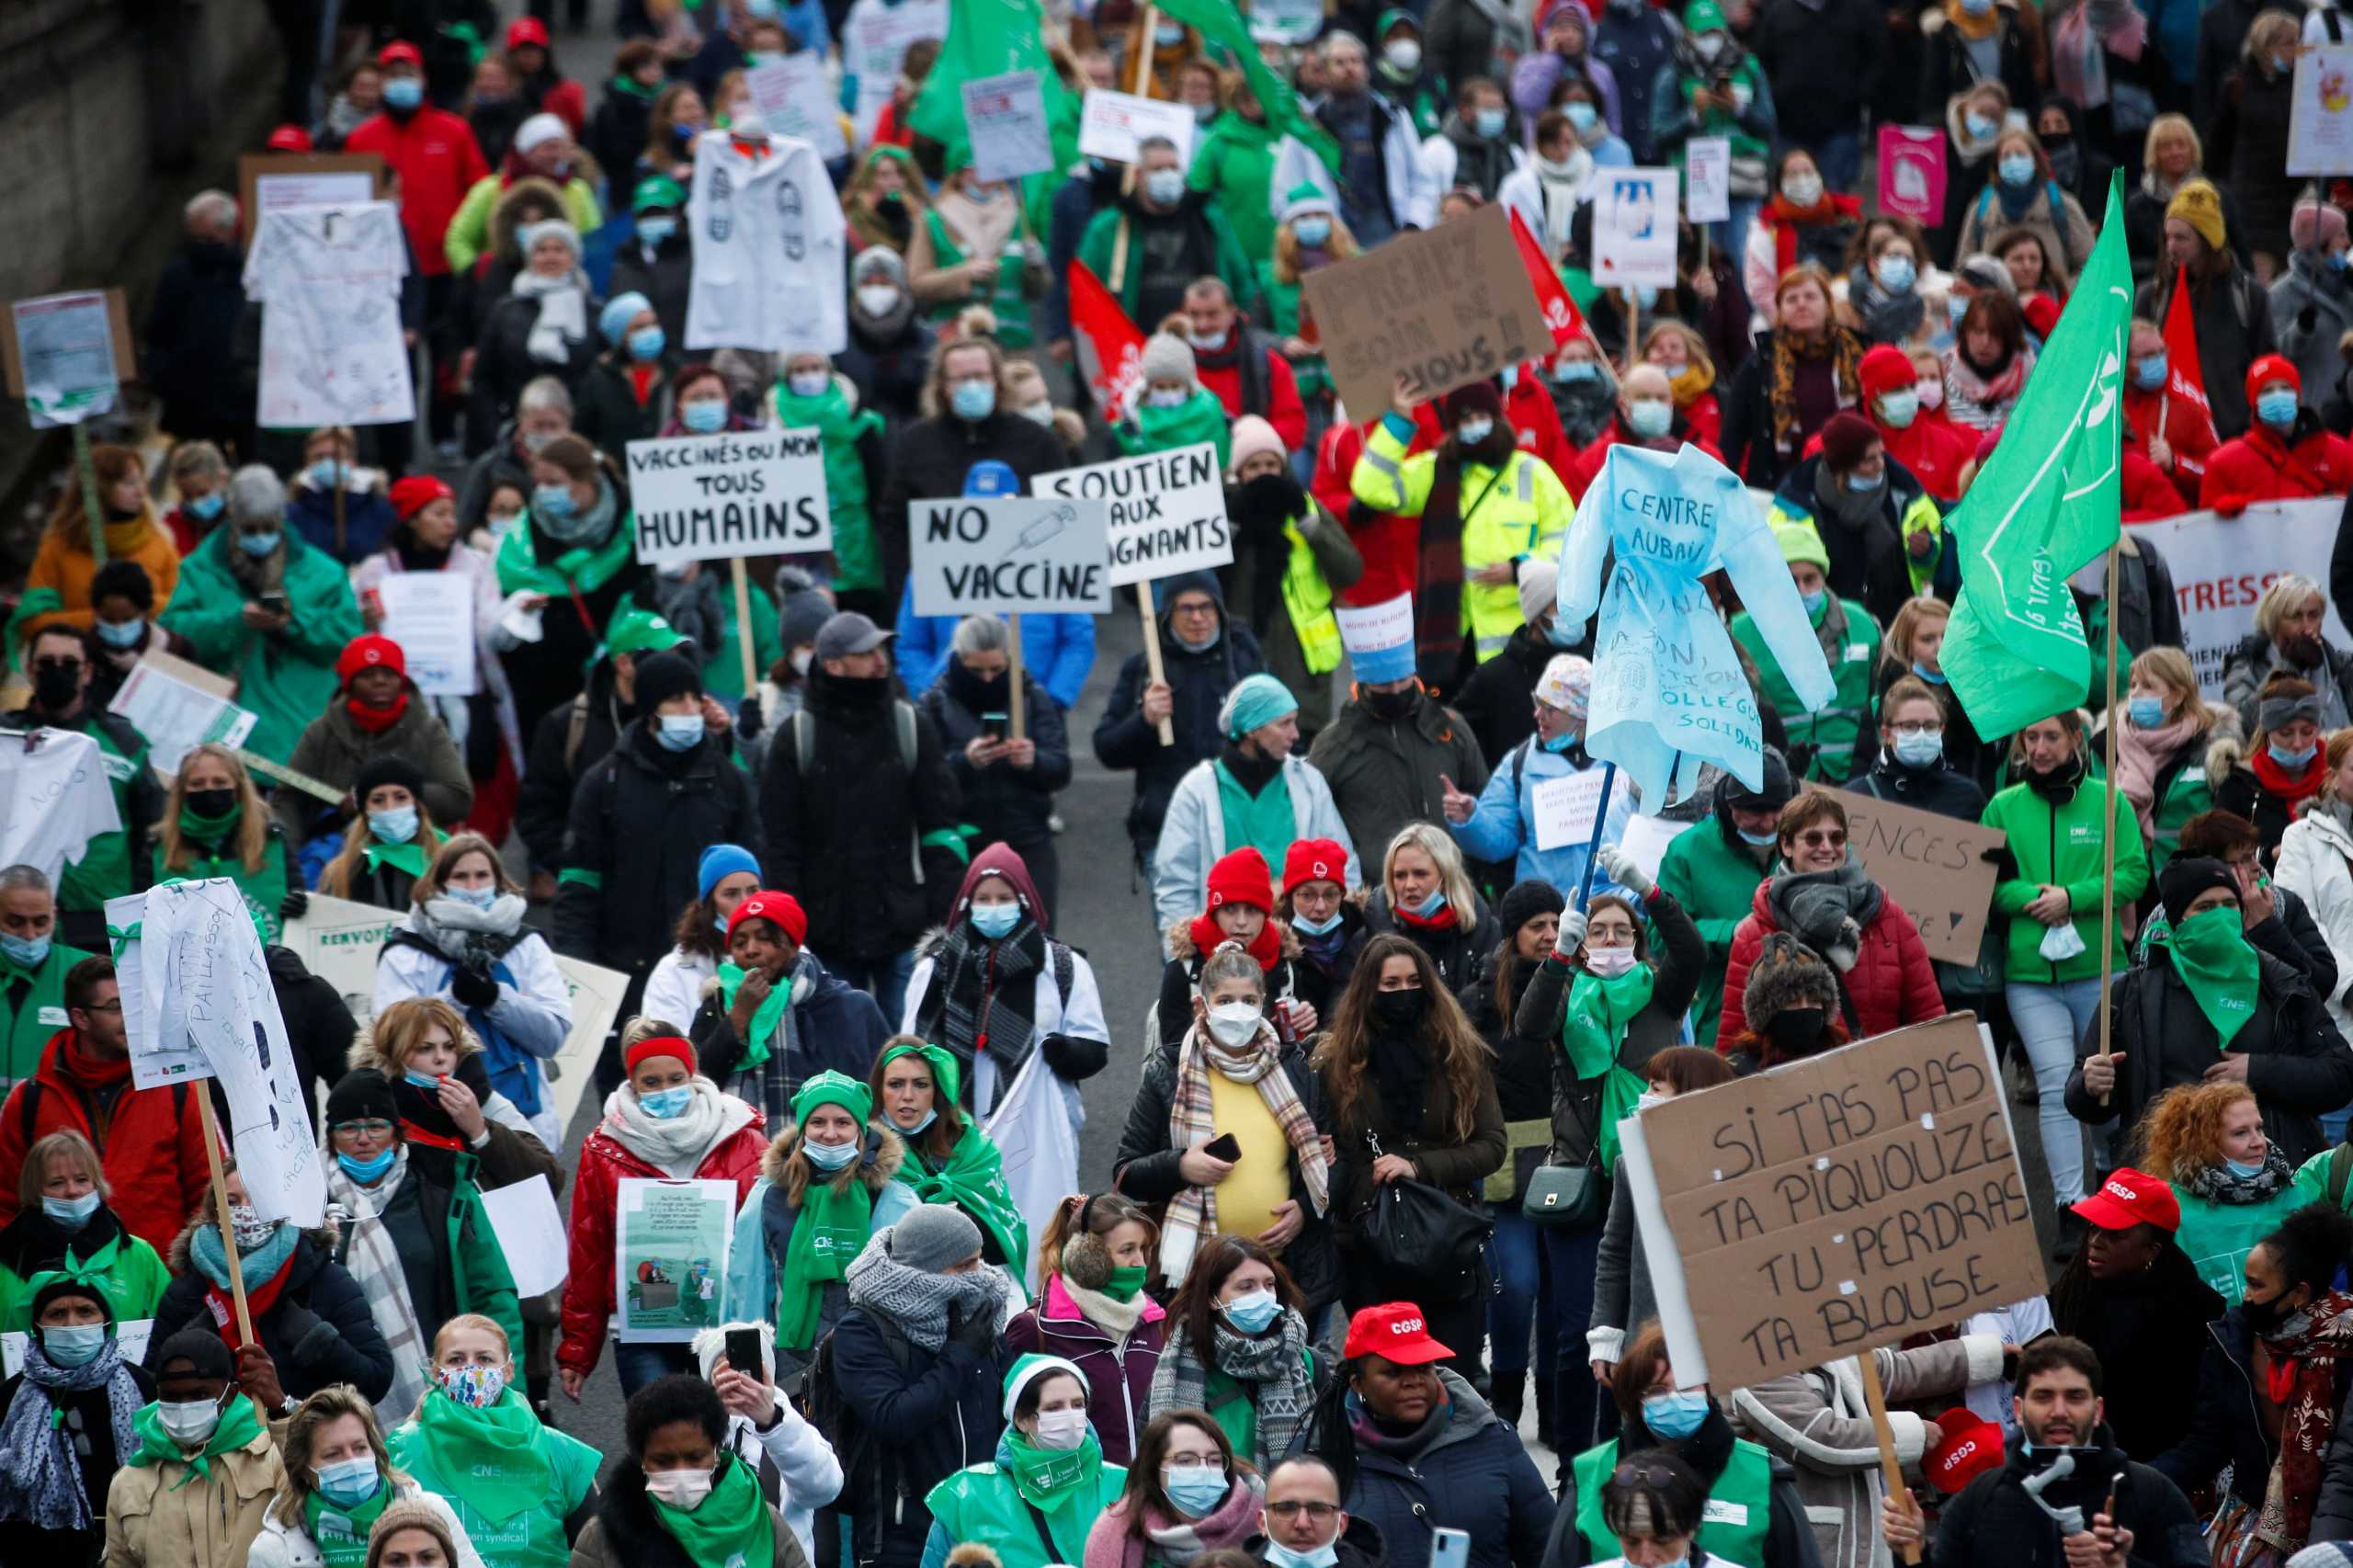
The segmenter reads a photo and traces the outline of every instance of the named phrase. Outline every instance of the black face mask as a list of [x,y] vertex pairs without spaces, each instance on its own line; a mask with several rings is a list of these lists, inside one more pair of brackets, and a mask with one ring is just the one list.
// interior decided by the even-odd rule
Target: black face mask
[[1384,1035],[1394,1038],[1410,1034],[1420,1028],[1427,1012],[1428,999],[1425,991],[1418,987],[1392,991],[1376,991],[1370,999],[1370,1009],[1375,1028]]
[[1784,1008],[1773,1017],[1767,1025],[1767,1034],[1780,1056],[1795,1058],[1810,1054],[1821,1048],[1826,1029],[1826,1010],[1821,1007]]
[[2297,1309],[2288,1306],[2284,1291],[2268,1301],[2258,1302],[2251,1297],[2243,1297],[2240,1306],[2242,1315],[2251,1330],[2260,1337],[2275,1334]]
[[1409,687],[1402,691],[1381,692],[1367,692],[1364,699],[1368,709],[1374,717],[1384,722],[1395,722],[1410,717],[1418,704],[1420,694],[1418,688]]
[[222,788],[188,790],[184,799],[188,810],[202,817],[218,818],[225,815],[236,807],[239,798],[236,790]]
[[41,666],[35,673],[34,694],[36,704],[44,711],[55,713],[74,706],[80,695],[82,671],[79,665],[49,665]]

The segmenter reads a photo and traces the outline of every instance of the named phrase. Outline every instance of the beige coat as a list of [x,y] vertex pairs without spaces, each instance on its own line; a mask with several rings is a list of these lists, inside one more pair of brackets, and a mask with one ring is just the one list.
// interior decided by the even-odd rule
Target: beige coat
[[267,1427],[244,1447],[211,1462],[210,1476],[177,1484],[190,1473],[186,1464],[127,1465],[116,1471],[108,1494],[105,1568],[243,1568],[263,1525],[265,1511],[286,1478],[278,1450]]

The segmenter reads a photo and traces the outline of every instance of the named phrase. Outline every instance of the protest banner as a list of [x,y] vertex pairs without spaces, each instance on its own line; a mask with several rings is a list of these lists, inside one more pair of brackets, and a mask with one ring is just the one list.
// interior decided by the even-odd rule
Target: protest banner
[[[2222,699],[2224,661],[2252,629],[2252,614],[2264,591],[2280,575],[2299,573],[2325,586],[2343,506],[2340,497],[2250,505],[2237,518],[2225,518],[2211,511],[2195,511],[2155,521],[2133,523],[2125,530],[2128,539],[2152,540],[2170,569],[2181,621],[2181,645],[2189,655],[2202,692],[2211,701]],[[2321,632],[2335,648],[2353,646],[2341,606],[2329,597]],[[2104,573],[2104,562],[2087,570]]]
[[1116,419],[1131,412],[1144,384],[1141,360],[1145,337],[1127,317],[1119,301],[1084,263],[1074,259],[1068,266],[1069,307],[1074,348],[1081,370],[1095,399],[1108,418]]
[[1040,474],[1032,481],[1033,495],[1100,501],[1107,506],[1108,583],[1114,587],[1230,564],[1234,558],[1222,481],[1214,444],[1205,443]]
[[1977,960],[1999,874],[1993,857],[2007,844],[2003,831],[1843,789],[1836,794],[1848,819],[1848,844],[1871,877],[1914,922],[1930,958],[1968,967]]
[[423,696],[472,697],[480,688],[476,664],[475,593],[472,576],[462,572],[388,572],[377,585],[383,616],[378,631],[402,647],[408,675]]
[[1671,168],[1613,168],[1596,171],[1593,227],[1595,251],[1593,280],[1604,288],[1674,287],[1677,281],[1678,187],[1676,172]]
[[795,138],[813,144],[823,161],[832,162],[847,156],[848,149],[833,89],[827,80],[821,54],[813,50],[802,50],[751,67],[745,75],[746,84],[771,135]]
[[1311,271],[1302,279],[1304,297],[1344,403],[1366,418],[1389,406],[1400,378],[1415,398],[1429,398],[1551,353],[1552,339],[1500,203],[1491,203],[1468,217],[1427,231],[1403,233],[1365,254]]
[[1699,137],[1687,142],[1686,184],[1684,216],[1695,224],[1729,221],[1731,142],[1728,137]]
[[345,206],[286,206],[261,211],[242,278],[246,297],[263,305],[256,423],[269,428],[404,424],[416,417],[410,358],[400,312],[400,290],[409,268],[407,244],[395,204],[376,199]]
[[1999,1069],[1973,1016],[1964,1013],[1892,1032],[1647,1108],[1621,1123],[1620,1178],[1628,1180],[1677,1382],[1724,1392],[1870,1349],[2040,1293],[2048,1287]]
[[1549,329],[1555,350],[1574,337],[1588,336],[1586,322],[1562,279],[1518,209],[1506,208],[1514,241],[1528,276],[1545,326]]
[[[685,1343],[701,1329],[726,1322],[723,1295],[736,1193],[733,1181],[621,1178],[617,1187],[615,1292],[618,1339],[623,1343]],[[865,1239],[862,1224],[858,1238],[861,1246]]]
[[915,610],[919,615],[961,617],[972,614],[1064,613],[1104,614],[1110,607],[1107,505],[1100,500],[1006,496],[919,500],[911,506],[911,538]]
[[[1061,1084],[1046,1064],[1042,1052],[1032,1051],[1008,1087],[993,1103],[983,1129],[988,1142],[1001,1153],[1003,1179],[1016,1208],[1026,1215],[1055,1212],[1073,1194],[1079,1191],[1078,1152]],[[1018,1280],[1033,1297],[1040,1287],[1035,1255],[1022,1263]]]
[[11,306],[11,332],[2,340],[8,395],[26,402],[29,422],[36,429],[79,424],[85,418],[111,411],[120,382],[135,373],[133,340],[121,289],[70,292],[15,301]]
[[2296,51],[2292,79],[2286,172],[2290,176],[2329,176],[2353,173],[2353,44],[2317,44]]
[[1932,224],[1942,222],[1946,183],[1946,135],[1940,128],[1881,124],[1878,132],[1878,202],[1881,210]]
[[1035,71],[1019,71],[966,81],[961,88],[975,177],[987,182],[1008,181],[1052,169],[1054,161],[1040,81]]
[[241,227],[249,244],[256,236],[261,213],[290,207],[347,206],[389,198],[389,181],[383,158],[375,153],[290,154],[270,152],[241,153],[238,164]]
[[880,7],[858,7],[845,24],[841,42],[843,73],[856,82],[853,119],[861,146],[870,142],[881,111],[890,104],[906,50],[918,40],[946,38],[949,22],[948,0],[897,0],[896,4]]
[[148,740],[150,766],[167,785],[176,778],[188,751],[203,743],[240,747],[257,722],[256,715],[233,703],[234,683],[154,647],[142,656],[108,705],[109,710],[128,721]]
[[111,783],[110,759],[93,736],[79,730],[40,728],[0,732],[0,866],[32,866],[55,883],[68,862],[80,862],[93,839],[124,828]]
[[1608,777],[1607,768],[1586,768],[1581,772],[1540,779],[1530,786],[1536,846],[1540,853],[1563,848],[1590,838],[1601,812]]
[[1078,150],[1082,153],[1131,165],[1139,162],[1141,142],[1159,136],[1175,143],[1180,168],[1189,165],[1196,122],[1189,108],[1181,103],[1105,89],[1090,89],[1082,99]]
[[1359,683],[1400,680],[1415,673],[1416,656],[1412,597],[1409,592],[1371,606],[1353,607],[1335,602],[1333,608],[1353,679]]

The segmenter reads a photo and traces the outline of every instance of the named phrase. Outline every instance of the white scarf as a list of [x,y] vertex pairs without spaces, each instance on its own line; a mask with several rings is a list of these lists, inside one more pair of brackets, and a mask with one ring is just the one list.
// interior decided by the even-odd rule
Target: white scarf
[[608,1096],[600,1129],[639,1159],[674,1179],[692,1179],[713,1147],[752,1122],[752,1108],[740,1098],[723,1092],[710,1080],[698,1074],[692,1079],[693,1098],[680,1116],[664,1120],[646,1114],[631,1086],[625,1084]]
[[[412,909],[409,928],[430,940],[454,961],[463,961],[474,949],[506,950],[513,946],[528,909],[528,902],[518,894],[503,894],[485,909],[444,894],[428,900],[421,909]],[[493,938],[489,942],[477,941],[478,937]]]
[[391,1392],[376,1403],[378,1420],[387,1427],[411,1416],[418,1407],[426,1390],[423,1370],[431,1351],[391,1232],[380,1218],[398,1192],[407,1173],[409,1152],[404,1143],[398,1148],[392,1167],[373,1188],[355,1183],[332,1156],[325,1161],[331,1221],[347,1229],[349,1244],[342,1263],[369,1303],[370,1315],[391,1349],[393,1377]]
[[527,339],[527,349],[533,359],[545,363],[563,364],[569,358],[568,343],[580,341],[587,336],[585,280],[576,270],[561,278],[551,278],[528,270],[517,274],[510,290],[513,296],[539,299],[539,313]]
[[1544,204],[1543,225],[1547,255],[1562,256],[1569,245],[1571,223],[1588,187],[1595,166],[1593,155],[1582,146],[1575,146],[1567,159],[1557,163],[1539,155],[1532,158]]

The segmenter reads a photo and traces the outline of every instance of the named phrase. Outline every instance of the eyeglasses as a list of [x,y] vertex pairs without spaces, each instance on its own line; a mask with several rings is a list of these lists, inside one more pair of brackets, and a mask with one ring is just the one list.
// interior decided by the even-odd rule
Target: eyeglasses
[[1289,1520],[1303,1514],[1312,1520],[1322,1522],[1336,1517],[1341,1511],[1339,1505],[1319,1501],[1286,1501],[1265,1504],[1265,1510],[1270,1517]]
[[1843,831],[1831,830],[1801,833],[1794,835],[1794,842],[1807,846],[1843,847],[1847,842],[1847,835]]
[[119,1014],[122,1010],[122,1005],[119,999],[114,1001],[84,1005],[82,1010],[95,1014],[115,1013]]
[[1940,722],[1898,722],[1889,726],[1895,733],[1907,736],[1928,735],[1941,736],[1944,729]]
[[1173,616],[1180,616],[1189,618],[1210,618],[1217,612],[1214,602],[1205,599],[1198,602],[1184,602],[1172,606],[1170,612]]
[[1654,1462],[1627,1461],[1618,1464],[1612,1474],[1612,1482],[1619,1486],[1644,1485],[1655,1488],[1662,1488],[1671,1484],[1673,1474],[1665,1465]]
[[370,1119],[358,1121],[349,1121],[332,1124],[331,1131],[338,1134],[364,1135],[381,1138],[389,1136],[393,1130],[393,1123],[388,1120]]

